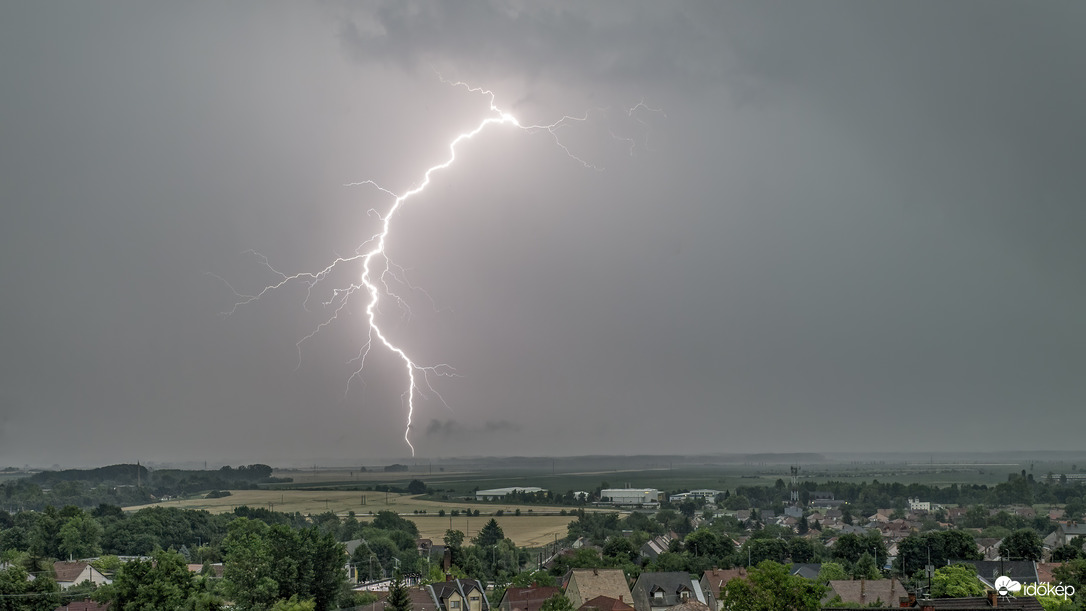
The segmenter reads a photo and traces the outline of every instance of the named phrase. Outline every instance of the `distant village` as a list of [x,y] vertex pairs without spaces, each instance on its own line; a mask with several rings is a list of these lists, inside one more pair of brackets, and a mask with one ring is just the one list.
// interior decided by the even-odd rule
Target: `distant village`
[[[87,510],[76,505],[0,513],[0,609],[80,610],[185,608],[254,610],[485,611],[708,611],[856,609],[864,608],[1073,610],[1086,602],[1086,531],[1082,482],[1066,477],[1034,481],[1025,474],[1011,474],[1006,485],[938,493],[1014,495],[1009,491],[1028,491],[1035,497],[1062,498],[1063,503],[947,504],[913,494],[867,512],[881,485],[847,489],[866,498],[841,499],[833,487],[799,486],[795,468],[790,483],[780,480],[772,487],[672,490],[604,487],[556,494],[536,485],[474,490],[467,499],[486,522],[472,538],[450,526],[442,538],[423,538],[409,516],[383,510],[371,516],[285,513],[244,507],[224,515],[157,505],[129,513],[102,503]],[[506,537],[487,505],[511,502],[574,502],[566,535],[541,548],[523,549]],[[413,480],[411,493],[432,494],[422,481]],[[156,586],[166,580],[177,586],[168,597]]]

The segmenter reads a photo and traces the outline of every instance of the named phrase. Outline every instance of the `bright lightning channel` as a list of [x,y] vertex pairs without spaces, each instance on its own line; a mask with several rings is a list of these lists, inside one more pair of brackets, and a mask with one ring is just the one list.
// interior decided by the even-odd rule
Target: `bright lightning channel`
[[[393,220],[398,210],[411,198],[426,190],[435,174],[450,167],[457,160],[457,146],[493,126],[508,126],[528,132],[546,132],[568,157],[588,169],[601,169],[574,154],[559,138],[559,130],[573,123],[587,121],[589,113],[579,116],[565,116],[550,124],[524,125],[513,115],[500,109],[495,102],[495,94],[489,90],[457,82],[449,84],[486,97],[489,101],[489,114],[472,129],[456,136],[449,144],[449,154],[445,161],[427,168],[417,186],[399,195],[371,180],[347,183],[347,187],[370,186],[394,198],[392,204],[383,215],[371,208],[369,212],[380,220],[380,229],[361,244],[352,256],[339,256],[326,267],[316,272],[305,272],[289,275],[274,268],[265,256],[253,251],[247,251],[280,278],[252,295],[242,294],[227,283],[238,300],[225,315],[232,314],[242,307],[290,283],[299,282],[307,287],[306,305],[310,301],[314,287],[327,278],[340,266],[361,263],[362,272],[358,282],[332,291],[332,296],[321,304],[331,310],[331,314],[312,331],[297,342],[299,365],[301,361],[301,345],[335,321],[356,292],[363,291],[370,297],[364,311],[367,324],[367,340],[355,358],[350,361],[359,363],[347,382],[347,393],[352,380],[361,376],[371,349],[378,343],[400,360],[407,377],[407,387],[400,397],[406,408],[406,425],[403,438],[413,457],[416,451],[410,440],[416,398],[430,393],[445,404],[444,400],[431,384],[431,377],[455,377],[455,371],[448,364],[420,365],[402,348],[388,338],[376,320],[382,294],[394,300],[404,310],[407,304],[392,290],[389,280],[394,279],[406,284],[402,272],[386,254],[386,241],[392,230]],[[661,111],[646,106],[642,102],[625,112],[630,118],[636,110]],[[632,140],[612,135],[617,139],[629,142],[632,155]]]

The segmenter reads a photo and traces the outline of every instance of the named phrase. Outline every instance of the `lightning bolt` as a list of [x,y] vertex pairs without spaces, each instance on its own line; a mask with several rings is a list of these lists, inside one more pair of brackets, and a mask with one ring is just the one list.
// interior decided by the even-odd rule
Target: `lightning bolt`
[[[603,169],[574,154],[562,141],[559,132],[565,127],[589,120],[589,111],[580,116],[567,115],[550,124],[522,124],[516,117],[496,106],[496,95],[490,90],[441,79],[445,83],[485,97],[489,103],[489,112],[474,128],[459,134],[448,144],[448,156],[444,161],[425,170],[418,185],[399,194],[371,180],[346,183],[345,187],[371,187],[394,199],[384,214],[370,208],[369,214],[379,219],[379,230],[367,239],[349,256],[339,256],[320,271],[286,274],[273,267],[265,256],[254,251],[246,251],[279,278],[254,294],[245,294],[236,290],[222,277],[212,274],[228,286],[237,299],[227,315],[291,283],[302,283],[306,288],[306,297],[303,304],[307,309],[315,287],[345,265],[361,265],[359,281],[333,289],[331,296],[321,304],[332,313],[296,343],[300,367],[302,345],[337,320],[355,294],[361,292],[369,297],[364,310],[367,324],[367,338],[356,357],[349,362],[358,364],[347,382],[347,393],[353,380],[360,378],[371,350],[378,344],[401,361],[408,383],[400,398],[406,410],[406,425],[403,438],[413,457],[416,452],[410,438],[417,398],[431,394],[448,407],[444,399],[433,387],[432,378],[456,376],[455,370],[448,364],[420,365],[401,347],[388,338],[378,322],[377,315],[383,296],[395,301],[401,310],[408,311],[406,301],[392,289],[392,280],[414,289],[406,280],[405,271],[393,263],[386,251],[386,243],[397,213],[409,200],[427,189],[434,175],[452,166],[456,160],[458,146],[492,127],[506,126],[532,133],[547,133],[560,150],[584,168],[598,171]],[[625,112],[628,117],[644,125],[644,121],[634,115],[641,110],[661,112],[640,102]],[[612,130],[612,137],[627,144],[633,154],[633,139],[617,136]]]

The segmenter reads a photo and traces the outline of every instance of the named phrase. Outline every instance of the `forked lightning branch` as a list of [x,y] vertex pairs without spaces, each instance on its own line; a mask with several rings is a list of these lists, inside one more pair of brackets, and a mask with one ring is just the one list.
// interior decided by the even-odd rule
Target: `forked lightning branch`
[[[306,287],[308,301],[319,284],[327,281],[344,266],[359,266],[361,271],[357,281],[334,287],[329,298],[321,303],[329,315],[297,343],[301,363],[301,345],[338,320],[357,294],[364,294],[365,339],[356,358],[350,362],[357,366],[347,381],[347,391],[353,379],[362,377],[367,358],[374,348],[385,350],[402,364],[405,380],[401,400],[406,416],[404,440],[414,457],[415,449],[409,439],[417,401],[421,397],[431,396],[446,404],[433,385],[434,378],[455,376],[453,368],[446,364],[420,364],[385,332],[378,320],[378,314],[383,300],[395,301],[399,307],[406,307],[405,302],[390,289],[394,283],[407,284],[386,252],[386,242],[394,229],[397,212],[413,198],[428,189],[435,174],[450,168],[456,162],[459,145],[493,127],[505,127],[548,136],[560,151],[585,168],[597,170],[601,168],[575,154],[562,140],[560,131],[574,124],[590,121],[591,112],[578,116],[564,116],[549,124],[522,124],[515,116],[498,108],[494,92],[457,82],[450,84],[483,97],[488,101],[488,108],[483,117],[475,126],[459,134],[448,144],[448,154],[443,161],[426,169],[415,187],[398,193],[371,179],[348,183],[347,187],[367,187],[375,189],[392,200],[383,211],[371,208],[369,212],[379,220],[378,230],[364,240],[351,256],[338,257],[321,270],[286,274],[273,267],[264,255],[250,251],[258,260],[278,277],[277,281],[264,287],[254,294],[243,294],[230,287],[238,299],[227,315],[289,284],[300,283]],[[625,112],[625,117],[645,127],[639,112],[661,112],[639,103]],[[613,134],[614,139],[626,142],[632,154],[634,139]]]

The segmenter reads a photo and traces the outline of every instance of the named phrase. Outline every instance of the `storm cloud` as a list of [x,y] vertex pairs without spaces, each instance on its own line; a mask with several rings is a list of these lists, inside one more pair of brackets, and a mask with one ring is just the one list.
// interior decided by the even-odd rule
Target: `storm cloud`
[[204,459],[284,464],[406,455],[403,365],[377,345],[356,376],[366,339],[363,302],[357,299],[328,326],[337,287],[357,279],[358,267],[342,266],[320,284],[291,283],[222,317],[239,301],[288,275],[319,270],[372,237],[391,198],[365,179],[399,194],[419,184],[426,169],[447,159],[449,141],[486,117],[490,99],[449,82],[485,88],[524,124],[585,117],[553,133],[491,128],[458,149],[457,161],[397,215],[387,252],[407,280],[378,313],[385,330],[421,363],[455,367],[419,398],[411,434],[422,456],[525,454],[1028,449],[1077,449],[1086,398],[1086,289],[1082,160],[1086,158],[1085,6],[1074,3],[955,2],[867,3],[688,2],[198,4],[93,2],[80,4],[10,3],[0,8],[1,186],[5,203],[0,232],[0,322],[6,345],[0,365],[0,464],[94,464],[112,461]]

